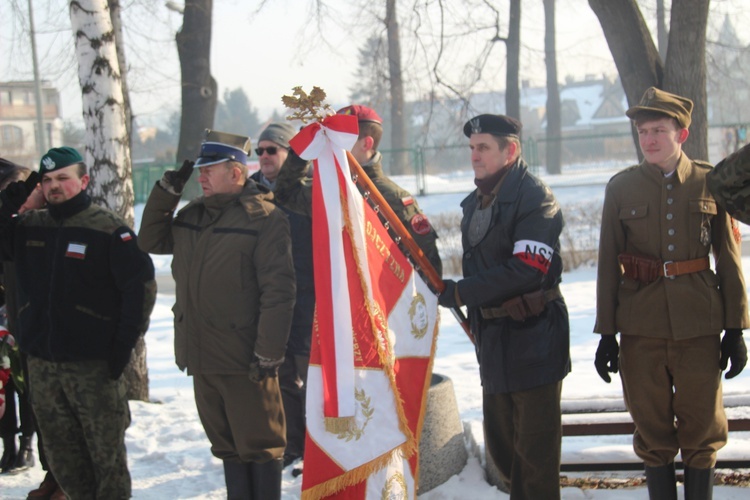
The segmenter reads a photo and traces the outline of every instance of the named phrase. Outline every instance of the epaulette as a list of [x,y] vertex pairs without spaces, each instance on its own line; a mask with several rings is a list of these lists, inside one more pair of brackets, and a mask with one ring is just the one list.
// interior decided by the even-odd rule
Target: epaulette
[[710,163],[706,161],[700,160],[692,160],[694,164],[703,168],[709,169],[713,169],[713,164]]
[[640,166],[638,165],[632,165],[634,166],[627,167],[614,174],[610,179],[609,182],[611,182],[616,178],[622,175],[630,172],[638,168]]

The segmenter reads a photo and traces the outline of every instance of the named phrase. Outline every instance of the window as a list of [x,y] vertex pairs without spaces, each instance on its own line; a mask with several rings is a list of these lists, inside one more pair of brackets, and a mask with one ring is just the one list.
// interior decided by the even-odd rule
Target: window
[[21,128],[11,125],[2,125],[0,128],[0,148],[7,149],[23,149],[23,134]]

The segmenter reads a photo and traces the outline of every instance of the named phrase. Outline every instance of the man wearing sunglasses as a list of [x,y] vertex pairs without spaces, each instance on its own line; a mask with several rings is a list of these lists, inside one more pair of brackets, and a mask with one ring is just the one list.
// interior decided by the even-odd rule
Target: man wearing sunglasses
[[282,166],[287,157],[289,149],[289,141],[296,133],[293,127],[287,123],[282,122],[278,123],[271,123],[264,129],[259,138],[258,143],[258,147],[254,150],[259,159],[260,169],[256,172],[252,174],[250,178],[272,190],[275,186],[277,177]]

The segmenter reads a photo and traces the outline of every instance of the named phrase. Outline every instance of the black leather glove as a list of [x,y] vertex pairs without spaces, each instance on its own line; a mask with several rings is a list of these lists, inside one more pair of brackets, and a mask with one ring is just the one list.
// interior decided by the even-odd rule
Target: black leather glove
[[619,368],[619,346],[615,335],[602,335],[596,351],[594,364],[599,375],[606,383],[610,383],[611,379],[609,373],[617,373]]
[[278,376],[278,369],[285,359],[283,358],[276,360],[264,357],[254,354],[250,364],[250,370],[249,377],[252,382],[258,383],[262,383],[266,378]]
[[439,294],[438,299],[439,305],[448,308],[457,308],[458,304],[456,300],[456,288],[457,284],[454,280],[448,279],[443,281],[444,286],[445,284],[445,289]]
[[116,380],[120,378],[131,357],[132,349],[125,349],[121,346],[117,346],[112,352],[108,361],[109,371],[110,377],[112,380]]
[[3,206],[7,212],[17,213],[21,206],[25,203],[31,192],[35,189],[41,178],[41,177],[36,171],[32,171],[28,178],[24,181],[16,181],[9,184],[4,191],[0,192],[0,200],[2,198]]
[[195,162],[186,159],[179,170],[169,170],[164,173],[162,178],[160,181],[161,186],[170,193],[177,195],[181,194],[185,185],[190,178],[193,172]]
[[731,368],[725,373],[725,378],[729,379],[733,378],[741,373],[746,365],[748,360],[747,353],[747,348],[743,336],[743,331],[740,329],[726,329],[721,344],[721,350],[720,367],[722,371],[726,369],[731,359]]

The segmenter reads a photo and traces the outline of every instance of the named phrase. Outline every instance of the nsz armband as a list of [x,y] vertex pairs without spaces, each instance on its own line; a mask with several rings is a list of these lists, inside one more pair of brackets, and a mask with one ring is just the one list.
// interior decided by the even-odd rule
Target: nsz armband
[[544,243],[531,240],[520,240],[515,243],[513,253],[515,257],[519,258],[522,262],[535,268],[546,274],[549,270],[554,252],[552,248]]

